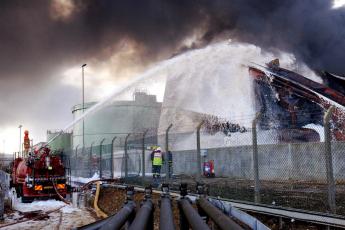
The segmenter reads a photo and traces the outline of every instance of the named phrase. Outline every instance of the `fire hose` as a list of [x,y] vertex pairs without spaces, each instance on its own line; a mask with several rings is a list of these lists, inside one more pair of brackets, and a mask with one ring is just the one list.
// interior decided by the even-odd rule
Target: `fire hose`
[[82,191],[87,189],[91,184],[101,181],[108,182],[115,182],[120,183],[123,181],[119,178],[114,178],[116,179],[99,179],[90,181],[82,186],[81,189]]
[[56,187],[55,181],[53,179],[52,182],[54,189],[56,193],[60,199],[60,200],[69,205],[70,204],[72,204],[64,198],[58,191]]
[[95,196],[94,203],[94,207],[96,211],[96,213],[98,217],[106,218],[109,216],[101,210],[98,206],[98,201],[100,190],[100,181],[98,181],[97,184],[96,194]]

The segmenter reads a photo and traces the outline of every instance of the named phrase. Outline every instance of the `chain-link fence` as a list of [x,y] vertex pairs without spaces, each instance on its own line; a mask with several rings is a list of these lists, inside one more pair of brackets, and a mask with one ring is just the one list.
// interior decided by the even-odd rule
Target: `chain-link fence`
[[148,131],[116,135],[112,138],[105,139],[84,149],[76,148],[65,152],[66,160],[70,166],[72,179],[81,178],[111,178],[120,177],[128,179],[132,183],[155,183],[152,179],[152,169],[151,150],[153,146],[160,146],[164,153],[164,162],[160,171],[161,177],[158,182],[169,182],[173,186],[181,181],[193,184],[197,181],[201,181],[208,185],[210,195],[277,206],[297,208],[307,210],[345,215],[344,203],[345,197],[345,143],[335,137],[331,123],[331,116],[325,116],[324,126],[318,125],[302,128],[286,125],[282,127],[273,127],[269,125],[259,123],[260,115],[251,121],[252,127],[243,127],[230,123],[226,123],[219,127],[212,127],[204,121],[186,128],[182,131],[181,126],[172,124],[159,131]]

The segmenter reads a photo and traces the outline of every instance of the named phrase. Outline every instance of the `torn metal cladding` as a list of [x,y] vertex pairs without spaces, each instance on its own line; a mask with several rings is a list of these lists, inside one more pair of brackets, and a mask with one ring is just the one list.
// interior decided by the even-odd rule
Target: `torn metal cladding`
[[279,140],[283,142],[289,142],[298,140],[304,142],[315,142],[320,141],[320,135],[314,130],[303,127],[311,123],[323,125],[322,119],[323,113],[333,105],[337,107],[332,115],[333,125],[332,134],[336,141],[345,141],[345,125],[341,118],[345,115],[343,109],[345,105],[344,87],[336,87],[335,82],[344,84],[345,80],[341,77],[335,76],[327,73],[322,76],[324,80],[323,84],[319,83],[292,71],[280,67],[278,58],[263,66],[256,64],[253,66],[249,66],[249,74],[254,80],[254,88],[256,96],[256,102],[263,116],[259,120],[259,126],[264,129],[270,128],[273,125],[280,129]]

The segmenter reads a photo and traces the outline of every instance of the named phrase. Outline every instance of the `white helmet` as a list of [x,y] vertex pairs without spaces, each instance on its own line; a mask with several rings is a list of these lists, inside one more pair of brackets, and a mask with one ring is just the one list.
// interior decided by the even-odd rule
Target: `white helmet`
[[158,151],[162,151],[161,147],[159,147],[155,150]]

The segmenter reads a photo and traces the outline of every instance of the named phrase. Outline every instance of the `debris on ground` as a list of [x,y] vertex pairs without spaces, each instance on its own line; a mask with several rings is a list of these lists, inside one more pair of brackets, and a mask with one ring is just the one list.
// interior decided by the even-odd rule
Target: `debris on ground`
[[75,208],[70,205],[66,205],[64,202],[55,200],[48,200],[44,201],[35,201],[31,203],[21,203],[17,200],[14,204],[14,210],[11,212],[5,214],[4,222],[0,222],[0,228],[11,230],[15,230],[19,229],[21,230],[44,229],[48,230],[53,229],[70,229],[88,224],[97,220],[92,213],[88,209],[84,208]]

